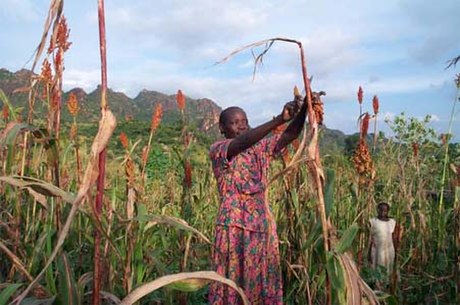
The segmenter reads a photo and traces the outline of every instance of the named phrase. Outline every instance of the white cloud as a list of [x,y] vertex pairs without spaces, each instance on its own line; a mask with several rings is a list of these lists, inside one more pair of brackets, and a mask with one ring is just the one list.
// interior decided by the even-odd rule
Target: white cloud
[[43,4],[39,1],[23,0],[3,0],[0,6],[0,17],[6,20],[13,22],[28,22],[33,21],[38,19],[41,12],[39,7]]
[[393,121],[396,115],[394,113],[390,112],[385,112],[383,116],[384,116],[384,120],[387,121]]
[[160,1],[154,6],[147,2],[134,2],[126,6],[125,2],[116,3],[109,6],[107,15],[112,17],[107,19],[109,24],[118,31],[122,31],[128,35],[127,39],[137,38],[150,40],[151,45],[173,47],[178,51],[183,52],[207,47],[211,43],[224,43],[229,40],[237,38],[243,33],[266,23],[267,15],[264,11],[265,5],[258,1],[261,5],[248,5],[243,1],[233,1],[224,3],[217,1],[201,0],[194,1],[193,5],[186,5],[182,2],[168,1]]
[[433,86],[437,86],[443,83],[445,79],[436,79],[432,76],[425,75],[423,76],[415,76],[397,77],[382,79],[378,82],[369,83],[367,86],[368,90],[375,92],[384,93],[400,93],[426,90]]
[[431,119],[430,122],[440,122],[441,120],[438,115],[434,114],[430,114]]
[[97,86],[97,84],[100,84],[101,74],[100,70],[90,70],[84,71],[86,70],[70,69],[66,69],[64,73],[63,82],[63,86],[66,91],[76,87],[79,87],[83,89],[88,93],[95,89]]

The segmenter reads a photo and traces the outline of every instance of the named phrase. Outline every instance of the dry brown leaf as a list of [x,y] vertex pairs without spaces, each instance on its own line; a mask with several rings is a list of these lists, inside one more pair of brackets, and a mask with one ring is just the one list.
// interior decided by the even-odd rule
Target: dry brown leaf
[[347,257],[346,259],[346,254],[339,254],[339,260],[343,268],[346,287],[346,296],[348,305],[361,305],[362,303],[360,289],[358,282],[359,275],[355,274],[350,266]]
[[13,90],[13,93],[25,93],[30,91],[31,90],[31,86],[27,86],[23,87],[20,87]]
[[134,188],[129,188],[128,191],[127,200],[127,204],[126,208],[127,216],[128,219],[132,219],[134,216],[134,205],[136,197],[136,193]]
[[18,257],[12,252],[0,241],[0,250],[2,250],[8,257],[11,261],[16,267],[27,279],[27,280],[31,281],[34,279],[33,278],[29,273],[27,270],[27,269],[20,259],[19,257]]
[[147,223],[144,230],[147,230],[153,226],[162,223],[160,224],[165,224],[192,232],[196,234],[206,242],[210,244],[211,244],[210,240],[202,233],[198,230],[192,227],[184,220],[180,218],[174,217],[172,216],[162,215],[160,216],[150,216],[151,220]]
[[99,123],[99,128],[98,132],[93,141],[91,149],[90,159],[87,166],[77,197],[83,197],[80,200],[85,196],[90,186],[94,184],[96,181],[99,173],[98,164],[99,155],[107,145],[108,142],[115,128],[116,124],[116,120],[113,114],[110,110],[103,110],[102,113],[102,117]]
[[29,188],[40,194],[45,196],[58,197],[62,198],[65,201],[71,203],[74,201],[75,197],[71,194],[61,189],[50,183],[45,182],[31,177],[17,176],[1,176],[0,180],[11,185],[21,188]]
[[[364,281],[360,276],[356,266],[353,260],[348,253],[344,253],[338,255],[340,262],[344,269],[347,288],[347,304],[353,305],[362,304],[365,299],[370,305],[380,305],[376,295],[372,290]],[[366,299],[362,298],[366,295]]]
[[195,272],[180,273],[171,275],[166,275],[148,283],[142,285],[138,287],[131,292],[123,299],[119,305],[129,305],[133,304],[139,300],[143,297],[160,288],[173,283],[180,281],[185,281],[191,279],[200,279],[205,280],[216,281],[224,284],[236,290],[240,296],[243,301],[243,305],[250,305],[249,301],[241,288],[239,287],[232,281],[223,277],[217,273],[213,271],[199,271]]
[[31,188],[29,187],[27,187],[28,192],[32,195],[37,202],[40,203],[45,210],[48,210],[47,201],[46,197],[44,195],[37,192]]
[[8,122],[5,128],[4,128],[0,134],[0,143],[3,143],[5,140],[8,134],[16,125],[20,125],[22,123],[14,122]]
[[54,27],[57,31],[57,22],[62,14],[63,4],[63,0],[52,0],[50,4],[50,9],[49,7],[48,15],[45,21],[43,34],[39,44],[36,50],[35,58],[32,66],[31,71],[33,71],[44,49],[52,22],[54,21]]

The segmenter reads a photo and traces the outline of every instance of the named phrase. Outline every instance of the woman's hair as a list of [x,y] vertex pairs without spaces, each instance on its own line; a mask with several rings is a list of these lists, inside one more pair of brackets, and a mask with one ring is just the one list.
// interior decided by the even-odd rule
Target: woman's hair
[[239,107],[235,106],[232,106],[225,109],[220,113],[219,120],[219,124],[224,124],[226,121],[229,113],[236,110],[244,112],[244,110]]
[[378,202],[377,208],[379,208],[381,206],[386,205],[389,210],[390,206],[387,202],[383,202],[383,201],[379,203]]

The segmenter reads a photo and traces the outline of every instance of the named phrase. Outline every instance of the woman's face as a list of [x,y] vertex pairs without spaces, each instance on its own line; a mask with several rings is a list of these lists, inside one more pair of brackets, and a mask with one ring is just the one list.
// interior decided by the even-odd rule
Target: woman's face
[[226,114],[224,120],[219,126],[221,131],[226,138],[234,138],[245,132],[249,130],[248,120],[246,114],[243,110],[239,109],[233,109]]

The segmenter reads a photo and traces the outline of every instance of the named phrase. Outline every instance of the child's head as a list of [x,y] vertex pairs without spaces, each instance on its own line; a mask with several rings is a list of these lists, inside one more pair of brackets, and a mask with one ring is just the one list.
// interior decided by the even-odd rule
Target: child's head
[[377,205],[377,209],[378,217],[381,218],[387,218],[388,216],[389,211],[390,207],[388,203],[386,202],[381,202]]
[[222,134],[227,138],[234,138],[239,135],[249,130],[248,120],[245,112],[240,108],[235,106],[227,108],[221,112],[219,119],[219,127]]

